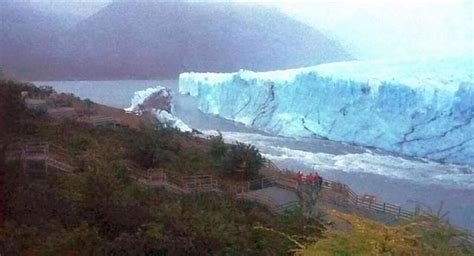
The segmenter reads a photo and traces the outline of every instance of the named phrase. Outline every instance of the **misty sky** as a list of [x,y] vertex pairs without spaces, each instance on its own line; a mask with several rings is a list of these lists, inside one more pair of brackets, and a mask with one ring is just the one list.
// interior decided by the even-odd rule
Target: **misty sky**
[[[390,58],[401,58],[464,55],[473,55],[474,41],[473,0],[433,0],[429,1],[401,0],[332,0],[299,0],[277,1],[265,0],[255,1],[237,0],[237,2],[259,2],[277,7],[291,16],[314,27],[323,32],[331,38],[338,40],[352,55],[359,59]],[[46,11],[70,12],[83,17],[89,16],[113,0],[31,0],[40,4]]]

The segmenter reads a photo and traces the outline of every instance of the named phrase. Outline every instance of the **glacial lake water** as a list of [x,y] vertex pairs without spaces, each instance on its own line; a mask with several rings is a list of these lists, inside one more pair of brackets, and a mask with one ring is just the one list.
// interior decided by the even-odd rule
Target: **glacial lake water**
[[96,102],[113,107],[122,108],[128,107],[135,92],[152,87],[163,86],[172,89],[174,93],[174,114],[180,118],[191,127],[209,134],[219,130],[227,141],[239,141],[256,145],[264,155],[281,167],[296,170],[309,171],[316,170],[324,177],[333,180],[338,180],[349,185],[356,192],[376,195],[379,199],[413,209],[417,203],[425,205],[436,211],[443,201],[443,212],[449,211],[449,218],[452,223],[474,230],[474,167],[442,164],[429,161],[401,156],[373,148],[367,148],[331,141],[308,138],[298,139],[275,136],[223,119],[205,114],[199,111],[195,100],[189,96],[178,94],[178,80],[122,80],[120,81],[61,81],[33,82],[37,85],[49,85],[59,92],[73,93],[83,99],[88,98]]

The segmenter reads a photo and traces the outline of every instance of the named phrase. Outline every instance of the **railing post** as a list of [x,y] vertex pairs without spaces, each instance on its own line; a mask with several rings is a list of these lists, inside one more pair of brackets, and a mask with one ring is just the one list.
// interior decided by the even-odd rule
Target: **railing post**
[[386,209],[386,203],[384,201],[383,206],[383,210],[385,213]]

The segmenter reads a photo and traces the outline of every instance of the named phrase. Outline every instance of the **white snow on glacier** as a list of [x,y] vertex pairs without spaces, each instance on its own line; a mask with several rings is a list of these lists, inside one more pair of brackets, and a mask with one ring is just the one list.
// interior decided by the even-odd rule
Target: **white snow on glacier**
[[180,93],[189,94],[198,98],[201,111],[239,122],[275,134],[294,137],[314,136],[339,141],[380,148],[409,155],[453,163],[474,165],[474,64],[472,58],[464,59],[443,59],[412,62],[366,61],[340,62],[299,69],[256,73],[249,71],[223,74],[207,73],[185,73],[180,75],[179,86]]

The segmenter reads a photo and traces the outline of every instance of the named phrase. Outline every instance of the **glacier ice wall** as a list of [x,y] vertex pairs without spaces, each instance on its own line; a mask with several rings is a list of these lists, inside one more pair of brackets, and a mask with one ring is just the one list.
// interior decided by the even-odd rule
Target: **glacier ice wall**
[[179,82],[180,93],[189,94],[198,98],[200,111],[239,122],[275,134],[294,137],[315,136],[343,142],[376,147],[408,155],[427,158],[445,162],[474,165],[474,67],[472,59],[447,59],[418,62],[396,62],[382,61],[334,63],[299,69],[256,73],[249,71],[222,74],[210,73],[185,73],[180,75]]

